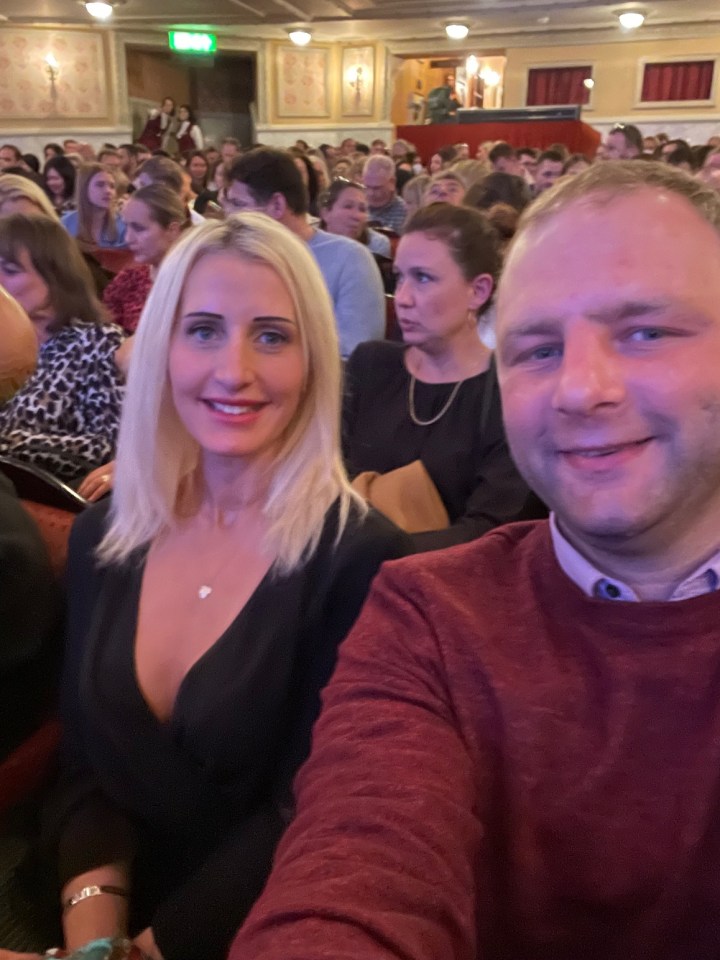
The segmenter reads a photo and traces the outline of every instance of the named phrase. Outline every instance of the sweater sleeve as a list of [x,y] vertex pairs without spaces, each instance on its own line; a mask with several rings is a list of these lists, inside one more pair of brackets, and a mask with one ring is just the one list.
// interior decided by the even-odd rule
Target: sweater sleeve
[[234,943],[229,960],[425,960],[459,960],[476,955],[476,890],[482,842],[482,794],[489,794],[490,763],[486,771],[477,770],[463,741],[443,671],[443,663],[430,614],[434,606],[411,589],[403,564],[387,566],[376,581],[361,618],[342,649],[338,668],[323,698],[325,707],[315,730],[313,754],[296,781],[298,812],[278,850],[275,869],[263,894]]
[[362,245],[358,243],[350,247],[339,269],[334,300],[334,307],[342,358],[347,358],[358,344],[366,341],[383,339],[385,329],[385,301],[380,272],[370,252]]

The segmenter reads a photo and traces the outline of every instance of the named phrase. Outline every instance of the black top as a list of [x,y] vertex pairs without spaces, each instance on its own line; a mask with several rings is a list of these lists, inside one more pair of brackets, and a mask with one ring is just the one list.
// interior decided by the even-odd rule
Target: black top
[[60,594],[52,575],[46,549],[34,524],[17,499],[11,483],[0,473],[0,697],[2,722],[0,726],[0,761],[34,730],[49,708],[50,696],[56,684],[61,645],[60,615],[61,609]]
[[180,687],[170,721],[158,722],[139,690],[134,669],[134,642],[144,559],[99,569],[93,557],[103,532],[108,505],[101,504],[80,516],[72,532],[69,566],[69,639],[63,684],[64,762],[60,785],[48,809],[48,829],[59,845],[60,881],[112,860],[132,860],[131,933],[150,925],[165,960],[220,960],[266,880],[276,843],[291,815],[291,781],[309,750],[311,728],[319,709],[319,693],[334,668],[337,647],[353,624],[380,563],[408,552],[406,538],[384,518],[372,512],[362,523],[352,518],[335,548],[337,508],[329,512],[318,551],[302,570],[281,578],[268,573],[229,628],[189,671]]
[[[448,409],[436,423],[424,427],[414,423],[409,414],[410,377],[404,362],[405,345],[383,341],[362,343],[347,360],[343,434],[344,454],[351,477],[363,471],[388,472],[419,459],[426,468],[446,508],[451,525],[448,529],[411,535],[416,551],[437,549],[468,541],[503,523],[542,513],[542,509],[520,476],[510,456],[503,427],[499,392],[494,369],[465,380]],[[416,417],[425,422],[437,415],[449,399],[456,384],[448,383],[433,384],[415,381],[414,406]]]

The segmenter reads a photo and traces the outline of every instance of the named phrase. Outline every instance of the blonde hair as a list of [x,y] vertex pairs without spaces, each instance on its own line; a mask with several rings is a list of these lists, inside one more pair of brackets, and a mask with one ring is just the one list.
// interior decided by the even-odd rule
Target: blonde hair
[[167,361],[187,276],[201,258],[227,252],[274,269],[287,288],[295,309],[304,361],[304,382],[301,403],[276,455],[262,510],[269,524],[265,547],[275,555],[274,571],[287,574],[307,561],[316,549],[329,507],[339,498],[338,539],[353,507],[362,516],[366,509],[364,502],[350,487],[340,454],[341,363],[331,301],[319,270],[307,246],[283,226],[261,213],[242,213],[221,222],[208,222],[191,230],[171,249],[161,266],[139,323],[120,429],[110,527],[98,550],[104,562],[121,562],[177,522],[180,504],[201,494],[200,461],[201,448],[184,427],[172,401]]
[[[112,176],[117,189],[117,179],[113,171],[99,163],[87,163],[80,166],[77,173],[76,188],[77,228],[76,238],[81,247],[93,247],[97,245],[91,229],[93,205],[89,199],[88,194],[90,183],[96,175],[102,174]],[[111,242],[115,242],[118,236],[117,227],[117,220],[114,205],[110,206],[105,215],[101,232]]]
[[57,214],[51,202],[43,190],[35,183],[28,178],[17,174],[0,174],[0,215],[5,204],[21,199],[25,199],[32,203],[38,208],[38,212],[57,221]]

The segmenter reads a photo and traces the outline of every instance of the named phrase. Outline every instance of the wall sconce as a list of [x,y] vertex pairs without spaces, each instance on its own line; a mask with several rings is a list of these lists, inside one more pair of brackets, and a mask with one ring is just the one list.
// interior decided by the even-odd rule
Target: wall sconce
[[54,85],[59,76],[60,70],[59,64],[53,53],[49,53],[44,57],[45,70],[51,85]]
[[312,37],[311,33],[309,31],[301,29],[289,31],[288,36],[292,43],[299,46],[305,46],[311,41]]

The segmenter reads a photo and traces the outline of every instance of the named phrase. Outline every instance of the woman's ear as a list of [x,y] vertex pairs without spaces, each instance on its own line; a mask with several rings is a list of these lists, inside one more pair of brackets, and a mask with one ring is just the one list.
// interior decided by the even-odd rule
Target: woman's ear
[[478,310],[491,298],[494,288],[494,281],[491,275],[487,274],[480,274],[473,279],[471,284],[472,288],[471,300],[469,304],[469,309]]

